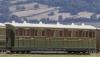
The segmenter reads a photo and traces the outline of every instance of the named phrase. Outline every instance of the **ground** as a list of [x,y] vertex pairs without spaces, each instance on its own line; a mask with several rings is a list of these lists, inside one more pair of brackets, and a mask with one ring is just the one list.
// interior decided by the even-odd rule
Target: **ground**
[[76,55],[64,54],[0,54],[0,57],[100,57],[100,55],[93,54],[91,55]]

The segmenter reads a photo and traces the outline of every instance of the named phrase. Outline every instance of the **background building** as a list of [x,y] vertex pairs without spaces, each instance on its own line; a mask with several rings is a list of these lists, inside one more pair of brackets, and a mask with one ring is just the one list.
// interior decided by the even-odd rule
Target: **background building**
[[60,23],[67,24],[72,24],[70,23],[80,24],[82,23],[89,24],[93,25],[98,26],[100,25],[100,3],[99,5],[100,1],[98,0],[93,1],[87,0],[62,0],[64,1],[60,0],[0,0],[0,20],[1,20],[0,22],[4,22],[7,21],[12,22],[10,21],[15,20],[17,22],[23,22],[24,20],[31,23],[39,23],[39,21],[42,21],[44,23],[52,23],[56,24],[58,20]]

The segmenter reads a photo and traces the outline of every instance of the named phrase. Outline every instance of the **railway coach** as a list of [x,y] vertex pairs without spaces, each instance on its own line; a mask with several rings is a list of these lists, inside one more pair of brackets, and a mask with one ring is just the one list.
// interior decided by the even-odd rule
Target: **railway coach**
[[97,28],[96,33],[96,44],[97,52],[100,52],[100,28]]
[[0,23],[0,52],[6,52],[6,28],[5,24]]
[[81,24],[83,25],[77,25],[73,24],[71,25],[65,25],[57,23],[58,24],[42,24],[42,22],[41,22],[38,24],[33,24],[25,22],[24,23],[20,23],[6,24],[7,38],[7,46],[8,50],[10,50],[12,52],[29,52],[27,53],[37,52],[41,53],[45,52],[49,53],[47,52],[66,52],[64,53],[69,52],[85,52],[83,53],[87,52],[91,53],[96,51],[97,47],[96,44],[96,28],[93,26],[87,25]]

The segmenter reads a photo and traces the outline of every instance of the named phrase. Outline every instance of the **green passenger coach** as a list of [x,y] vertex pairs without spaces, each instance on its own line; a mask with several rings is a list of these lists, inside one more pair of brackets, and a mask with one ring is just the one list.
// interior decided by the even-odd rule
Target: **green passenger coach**
[[6,26],[5,25],[0,23],[0,52],[5,52],[6,50]]
[[8,32],[10,33],[7,33],[7,42],[8,46],[7,46],[10,51],[11,49],[11,52],[38,52],[36,51],[42,52],[40,51],[44,52],[43,51],[45,52],[50,51],[63,52],[61,51],[66,52],[95,52],[96,50],[96,28],[88,25],[73,25],[73,24],[69,26],[70,25],[64,25],[60,24],[54,25],[56,24],[41,24],[43,23],[37,24],[31,24],[27,23],[29,24],[8,24],[6,25],[7,31]]

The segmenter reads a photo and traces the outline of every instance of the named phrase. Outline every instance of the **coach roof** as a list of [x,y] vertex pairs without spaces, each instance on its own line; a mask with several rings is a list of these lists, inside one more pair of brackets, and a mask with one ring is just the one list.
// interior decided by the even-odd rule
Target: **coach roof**
[[56,24],[45,24],[41,22],[39,24],[29,23],[28,24],[25,20],[23,23],[17,23],[14,21],[11,22],[13,23],[7,23],[10,24],[16,27],[39,27],[52,28],[70,28],[83,29],[95,29],[97,28],[91,25],[86,25],[83,23],[80,25],[76,25],[73,23],[70,25],[64,25],[59,23],[59,22]]
[[0,28],[5,28],[5,24],[4,23],[0,23]]

